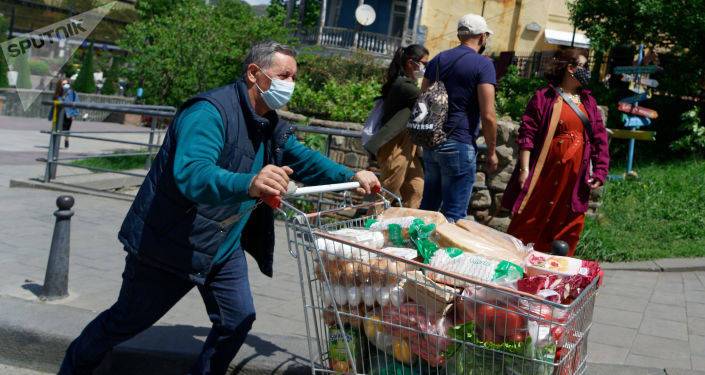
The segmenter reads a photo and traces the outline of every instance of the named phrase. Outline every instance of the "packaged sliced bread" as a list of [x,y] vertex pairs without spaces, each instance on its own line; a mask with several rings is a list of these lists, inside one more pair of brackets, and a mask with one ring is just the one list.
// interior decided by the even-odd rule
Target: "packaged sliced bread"
[[399,207],[392,207],[387,209],[379,215],[378,214],[377,220],[382,223],[386,220],[390,219],[405,218],[412,217],[422,219],[427,224],[432,223],[438,225],[448,222],[444,215],[439,212]]
[[441,224],[436,229],[436,238],[440,247],[455,247],[467,252],[477,254],[487,258],[500,261],[505,260],[520,266],[524,267],[524,261],[530,250],[530,247],[526,247],[516,238],[483,225],[466,220],[461,220],[456,224]]

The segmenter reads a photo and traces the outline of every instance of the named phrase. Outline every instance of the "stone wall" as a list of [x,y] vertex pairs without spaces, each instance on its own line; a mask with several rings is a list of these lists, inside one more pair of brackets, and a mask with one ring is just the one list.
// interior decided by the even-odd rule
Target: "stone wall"
[[[470,205],[469,212],[477,221],[503,231],[507,228],[510,220],[509,212],[501,209],[501,199],[517,162],[518,154],[518,148],[515,143],[519,125],[511,120],[503,119],[498,121],[497,138],[497,146],[496,150],[499,162],[499,169],[493,174],[487,173],[485,165],[486,154],[482,152],[478,155],[476,180]],[[478,144],[484,144],[484,137],[478,138]]]

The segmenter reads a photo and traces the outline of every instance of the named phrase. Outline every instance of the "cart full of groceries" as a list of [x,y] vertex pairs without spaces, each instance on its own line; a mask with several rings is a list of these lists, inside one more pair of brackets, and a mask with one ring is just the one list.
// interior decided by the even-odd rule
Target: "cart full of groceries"
[[304,213],[285,200],[280,207],[286,218],[287,239],[290,251],[298,260],[312,372],[387,375],[417,374],[522,375],[564,375],[586,373],[587,335],[590,329],[595,298],[602,271],[596,262],[538,252],[511,236],[470,220],[449,223],[441,213],[396,207],[392,207],[393,195],[382,191],[376,201],[344,205],[317,213]]

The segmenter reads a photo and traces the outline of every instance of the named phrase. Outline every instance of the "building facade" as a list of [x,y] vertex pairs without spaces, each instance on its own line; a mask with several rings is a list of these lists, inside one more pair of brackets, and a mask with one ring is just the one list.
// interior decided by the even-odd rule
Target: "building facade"
[[[488,54],[498,56],[504,52],[511,52],[515,56],[530,56],[539,53],[551,53],[562,45],[589,48],[589,41],[582,32],[573,29],[566,0],[322,0],[321,22],[316,41],[322,46],[346,49],[358,49],[389,56],[398,46],[413,43],[422,43],[434,54],[458,44],[456,35],[457,21],[463,14],[474,13],[483,15],[494,32],[487,50]],[[375,11],[377,17],[371,25],[363,27],[355,21],[355,9],[362,4],[370,5]]]

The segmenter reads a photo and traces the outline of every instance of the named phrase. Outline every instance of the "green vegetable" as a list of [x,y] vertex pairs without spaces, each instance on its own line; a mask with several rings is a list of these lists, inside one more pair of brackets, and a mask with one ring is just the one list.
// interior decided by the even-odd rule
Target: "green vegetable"
[[472,321],[468,323],[452,327],[446,332],[449,337],[464,343],[451,346],[444,354],[447,358],[451,358],[448,363],[449,370],[457,374],[472,375],[502,375],[510,373],[522,373],[542,375],[552,375],[554,368],[552,364],[555,356],[556,348],[555,344],[551,344],[537,350],[532,344],[530,336],[523,342],[511,342],[495,343],[482,341],[475,333],[475,325]]

